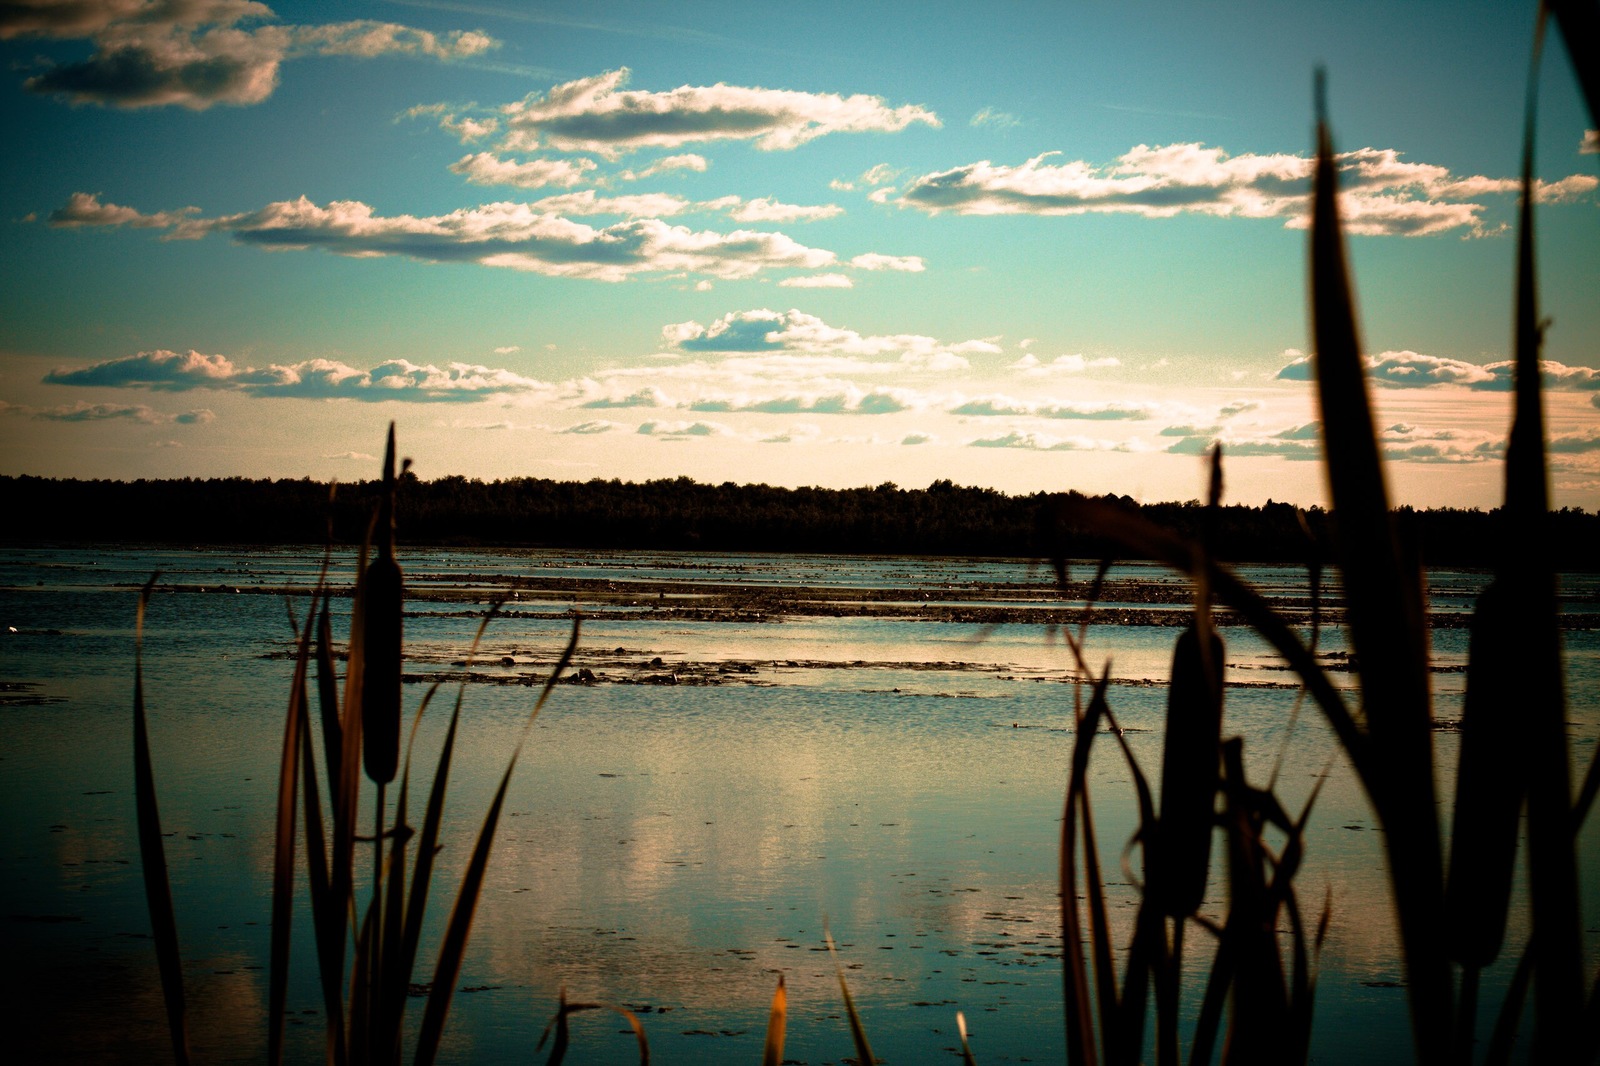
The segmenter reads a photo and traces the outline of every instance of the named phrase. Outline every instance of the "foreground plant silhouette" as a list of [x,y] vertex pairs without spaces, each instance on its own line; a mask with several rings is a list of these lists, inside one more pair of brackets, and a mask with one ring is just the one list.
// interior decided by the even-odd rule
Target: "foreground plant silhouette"
[[[1102,502],[1079,499],[1066,503],[1061,521],[1113,535],[1140,557],[1158,559],[1191,577],[1197,590],[1196,629],[1181,639],[1175,657],[1167,735],[1205,735],[1216,713],[1209,688],[1221,649],[1204,636],[1210,594],[1263,636],[1290,665],[1337,736],[1384,828],[1390,882],[1408,991],[1416,1062],[1500,1065],[1510,1058],[1530,983],[1535,1001],[1531,1059],[1537,1063],[1590,1062],[1600,1050],[1600,982],[1584,975],[1575,841],[1600,786],[1600,757],[1592,761],[1576,800],[1571,789],[1555,576],[1542,550],[1549,513],[1533,237],[1533,141],[1536,79],[1546,14],[1541,7],[1527,95],[1514,307],[1514,416],[1505,466],[1505,500],[1495,576],[1474,611],[1447,875],[1438,812],[1448,800],[1436,790],[1426,617],[1421,569],[1394,525],[1377,445],[1337,209],[1337,179],[1320,82],[1310,259],[1315,372],[1349,640],[1359,674],[1359,706],[1350,708],[1301,637],[1263,599],[1198,546]],[[1264,792],[1253,820],[1241,820],[1242,759],[1238,741],[1203,741],[1201,749],[1167,746],[1163,793],[1186,779],[1219,781],[1200,806],[1202,817],[1216,815],[1229,843],[1229,918],[1220,930],[1189,1061],[1209,1062],[1224,990],[1233,1005],[1224,1062],[1303,1062],[1311,1023],[1306,935],[1293,893],[1305,815],[1290,821]],[[1111,719],[1102,678],[1080,722],[1063,830],[1062,873],[1069,1062],[1139,1062],[1146,1024],[1146,986],[1157,985],[1157,1063],[1178,1063],[1175,970],[1183,949],[1183,905],[1159,905],[1204,867],[1204,848],[1177,858],[1178,820],[1195,816],[1163,805],[1156,817],[1139,767],[1127,756],[1139,791],[1146,880],[1134,938],[1118,986],[1100,885],[1085,775],[1092,736]],[[1481,1057],[1477,1049],[1479,974],[1502,955],[1524,807],[1530,931]],[[1595,115],[1600,17],[1592,3],[1552,4]],[[1289,981],[1272,939],[1250,946],[1255,932],[1274,929],[1280,908],[1291,923]],[[1275,820],[1288,841],[1277,855],[1262,846],[1259,828]],[[1094,676],[1078,643],[1071,644],[1085,675]],[[1077,903],[1080,886],[1086,896],[1087,922]]]
[[[384,466],[382,499],[374,524],[380,535],[378,555],[369,567],[363,547],[352,609],[348,654],[342,694],[334,664],[326,562],[303,623],[295,628],[296,649],[280,765],[274,859],[268,1018],[269,1063],[282,1062],[297,849],[297,824],[303,825],[305,862],[327,1027],[326,1058],[332,1064],[393,1063],[401,1059],[405,1007],[412,989],[465,684],[459,688],[418,831],[409,821],[410,744],[400,759],[403,575],[394,557],[395,449],[391,425]],[[421,1066],[435,1062],[511,774],[532,725],[572,657],[580,631],[577,624],[530,712],[479,830],[437,953],[412,1059]],[[142,859],[175,1059],[188,1062],[186,1022],[176,929],[160,840],[145,722],[142,667],[135,658],[135,766]],[[375,832],[368,841],[356,836],[363,766],[374,787]],[[309,690],[314,668],[324,764],[319,776],[312,736]],[[374,861],[370,883],[357,890],[358,845],[371,843]],[[391,820],[386,822],[385,787],[399,775],[399,788]],[[415,714],[410,737],[439,689],[439,682],[428,688]],[[154,577],[139,598],[139,629],[152,587]],[[494,614],[491,609],[479,627],[474,649]],[[318,778],[326,780],[329,795],[325,809]]]
[[[1331,726],[1382,823],[1418,1063],[1507,1063],[1530,987],[1535,998],[1532,1057],[1536,1063],[1592,1062],[1600,1048],[1600,995],[1583,970],[1576,837],[1600,788],[1599,756],[1573,800],[1554,576],[1539,548],[1548,514],[1532,219],[1533,78],[1529,81],[1515,293],[1515,414],[1506,461],[1501,558],[1474,615],[1447,864],[1433,752],[1426,618],[1420,568],[1394,524],[1377,447],[1337,209],[1336,168],[1320,92],[1310,257],[1315,369],[1349,639],[1358,666],[1359,704],[1352,709],[1299,633],[1205,549],[1111,506],[1079,497],[1068,503],[1062,521],[1096,530],[1192,578],[1195,616],[1174,650],[1159,802],[1122,738],[1106,695],[1109,672],[1092,669],[1081,632],[1068,643],[1091,692],[1077,717],[1060,851],[1067,1056],[1072,1064],[1137,1064],[1153,1027],[1157,1066],[1180,1063],[1180,982],[1187,935],[1211,936],[1211,968],[1192,1031],[1188,1062],[1210,1063],[1220,1036],[1224,1063],[1303,1063],[1311,1040],[1316,955],[1330,920],[1326,903],[1314,927],[1304,920],[1295,886],[1311,804],[1291,816],[1272,791],[1249,783],[1242,741],[1222,733],[1224,649],[1211,617],[1213,601],[1255,628],[1299,675],[1307,697]],[[274,883],[268,1058],[280,1062],[300,802],[331,1064],[399,1061],[406,998],[416,960],[461,703],[459,691],[419,832],[407,820],[410,756],[399,759],[402,574],[393,556],[394,450],[392,427],[376,529],[379,558],[359,570],[342,698],[333,663],[327,587],[319,582],[298,641],[281,762]],[[1111,936],[1087,777],[1094,743],[1113,734],[1135,782],[1145,877],[1131,939],[1119,969]],[[146,733],[142,670],[136,659],[134,705],[136,794],[141,852],[175,1059],[188,1062],[183,986]],[[516,752],[478,834],[440,949],[414,1055],[421,1065],[435,1060]],[[1503,955],[1514,871],[1520,860],[1528,870],[1530,929],[1486,1047],[1476,1051],[1479,974]],[[1594,115],[1600,87],[1594,4],[1552,3]],[[374,873],[362,909],[354,879],[362,763],[375,787]],[[1225,845],[1228,910],[1222,924],[1196,918],[1218,831]],[[314,662],[332,833],[319,792],[307,694]],[[771,1008],[764,1063],[782,1062],[787,996],[781,978]],[[554,1023],[553,1063],[567,1054],[569,1015],[603,1006],[563,999]],[[859,1062],[873,1057],[842,972],[839,984]],[[527,720],[530,726],[576,648],[577,627]],[[385,824],[383,791],[399,776],[394,821]],[[1213,454],[1212,509],[1221,498],[1220,454]],[[644,1059],[649,1057],[642,1026],[626,1011]],[[1527,849],[1519,848],[1519,817],[1527,809]],[[1287,960],[1274,931],[1288,920]],[[974,1061],[958,1014],[964,1062]],[[139,599],[141,626],[153,579]]]

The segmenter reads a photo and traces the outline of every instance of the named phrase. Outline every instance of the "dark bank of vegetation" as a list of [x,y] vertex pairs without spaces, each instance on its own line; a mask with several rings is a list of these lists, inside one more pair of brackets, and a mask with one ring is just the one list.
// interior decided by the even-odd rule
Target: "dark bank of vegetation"
[[[424,482],[407,473],[401,483],[406,539],[413,544],[488,546],[1038,557],[1064,548],[1080,558],[1128,554],[1106,538],[1060,523],[1063,504],[1083,499],[1077,492],[1019,495],[937,481],[924,489],[904,489],[891,484],[851,489],[698,483],[686,477],[637,483],[616,481],[565,482],[528,478],[486,482],[455,476]],[[8,515],[0,540],[12,543],[80,543],[84,542],[281,544],[325,542],[331,520],[335,542],[359,544],[365,533],[378,483],[340,485],[330,501],[330,485],[310,480],[193,479],[122,482],[0,477],[0,510]],[[1301,561],[1328,556],[1328,513],[1269,501],[1264,507],[1222,507],[1210,535],[1218,555],[1227,561]],[[1499,535],[1499,511],[1401,508],[1397,516],[1406,537],[1427,565],[1489,566]],[[1593,569],[1600,536],[1600,514],[1565,508],[1550,515],[1546,546],[1560,569]],[[1199,501],[1140,504],[1126,497],[1103,497],[1186,539],[1198,536],[1203,508]]]

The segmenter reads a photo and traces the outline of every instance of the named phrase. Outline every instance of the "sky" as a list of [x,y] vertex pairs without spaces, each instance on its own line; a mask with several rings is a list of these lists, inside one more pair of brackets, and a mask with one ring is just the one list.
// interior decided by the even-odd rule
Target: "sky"
[[[419,477],[659,479],[842,487],[947,480],[1017,493],[1071,490],[1161,502],[1203,495],[1205,450],[1222,442],[1229,502],[1326,504],[1305,303],[1313,71],[1323,66],[1371,388],[1394,502],[1423,507],[1497,507],[1507,425],[1516,189],[1535,4],[1500,1],[1340,2],[748,3],[274,2],[247,0],[0,0],[0,474],[113,479],[241,476],[370,479],[390,420]],[[1539,73],[1537,214],[1553,502],[1600,508],[1600,143],[1557,39]]]

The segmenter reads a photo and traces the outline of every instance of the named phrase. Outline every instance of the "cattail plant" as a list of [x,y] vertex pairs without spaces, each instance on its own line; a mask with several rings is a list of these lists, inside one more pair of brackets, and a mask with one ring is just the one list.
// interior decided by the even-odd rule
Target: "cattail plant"
[[404,588],[402,572],[395,558],[395,426],[390,423],[384,461],[381,495],[375,533],[377,556],[362,574],[360,591],[363,612],[361,701],[364,768],[369,778],[381,787],[394,780],[399,761]]

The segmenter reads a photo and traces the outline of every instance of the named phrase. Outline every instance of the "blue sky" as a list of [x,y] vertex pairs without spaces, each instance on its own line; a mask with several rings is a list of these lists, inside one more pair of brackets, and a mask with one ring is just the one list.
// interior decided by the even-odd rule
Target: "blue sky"
[[[122,478],[184,476],[371,477],[388,420],[423,477],[657,478],[842,486],[947,479],[1017,492],[1072,488],[1159,500],[1199,496],[1205,447],[1224,442],[1231,501],[1324,503],[1314,404],[1305,375],[1305,198],[1313,68],[1325,64],[1363,325],[1394,496],[1420,506],[1496,506],[1505,433],[1514,185],[1534,5],[1491,3],[550,4],[389,2],[269,5],[242,0],[0,0],[0,117],[8,145],[0,183],[0,473]],[[1600,220],[1595,139],[1562,50],[1544,61],[1539,114],[1540,244],[1556,503],[1600,506]]]

